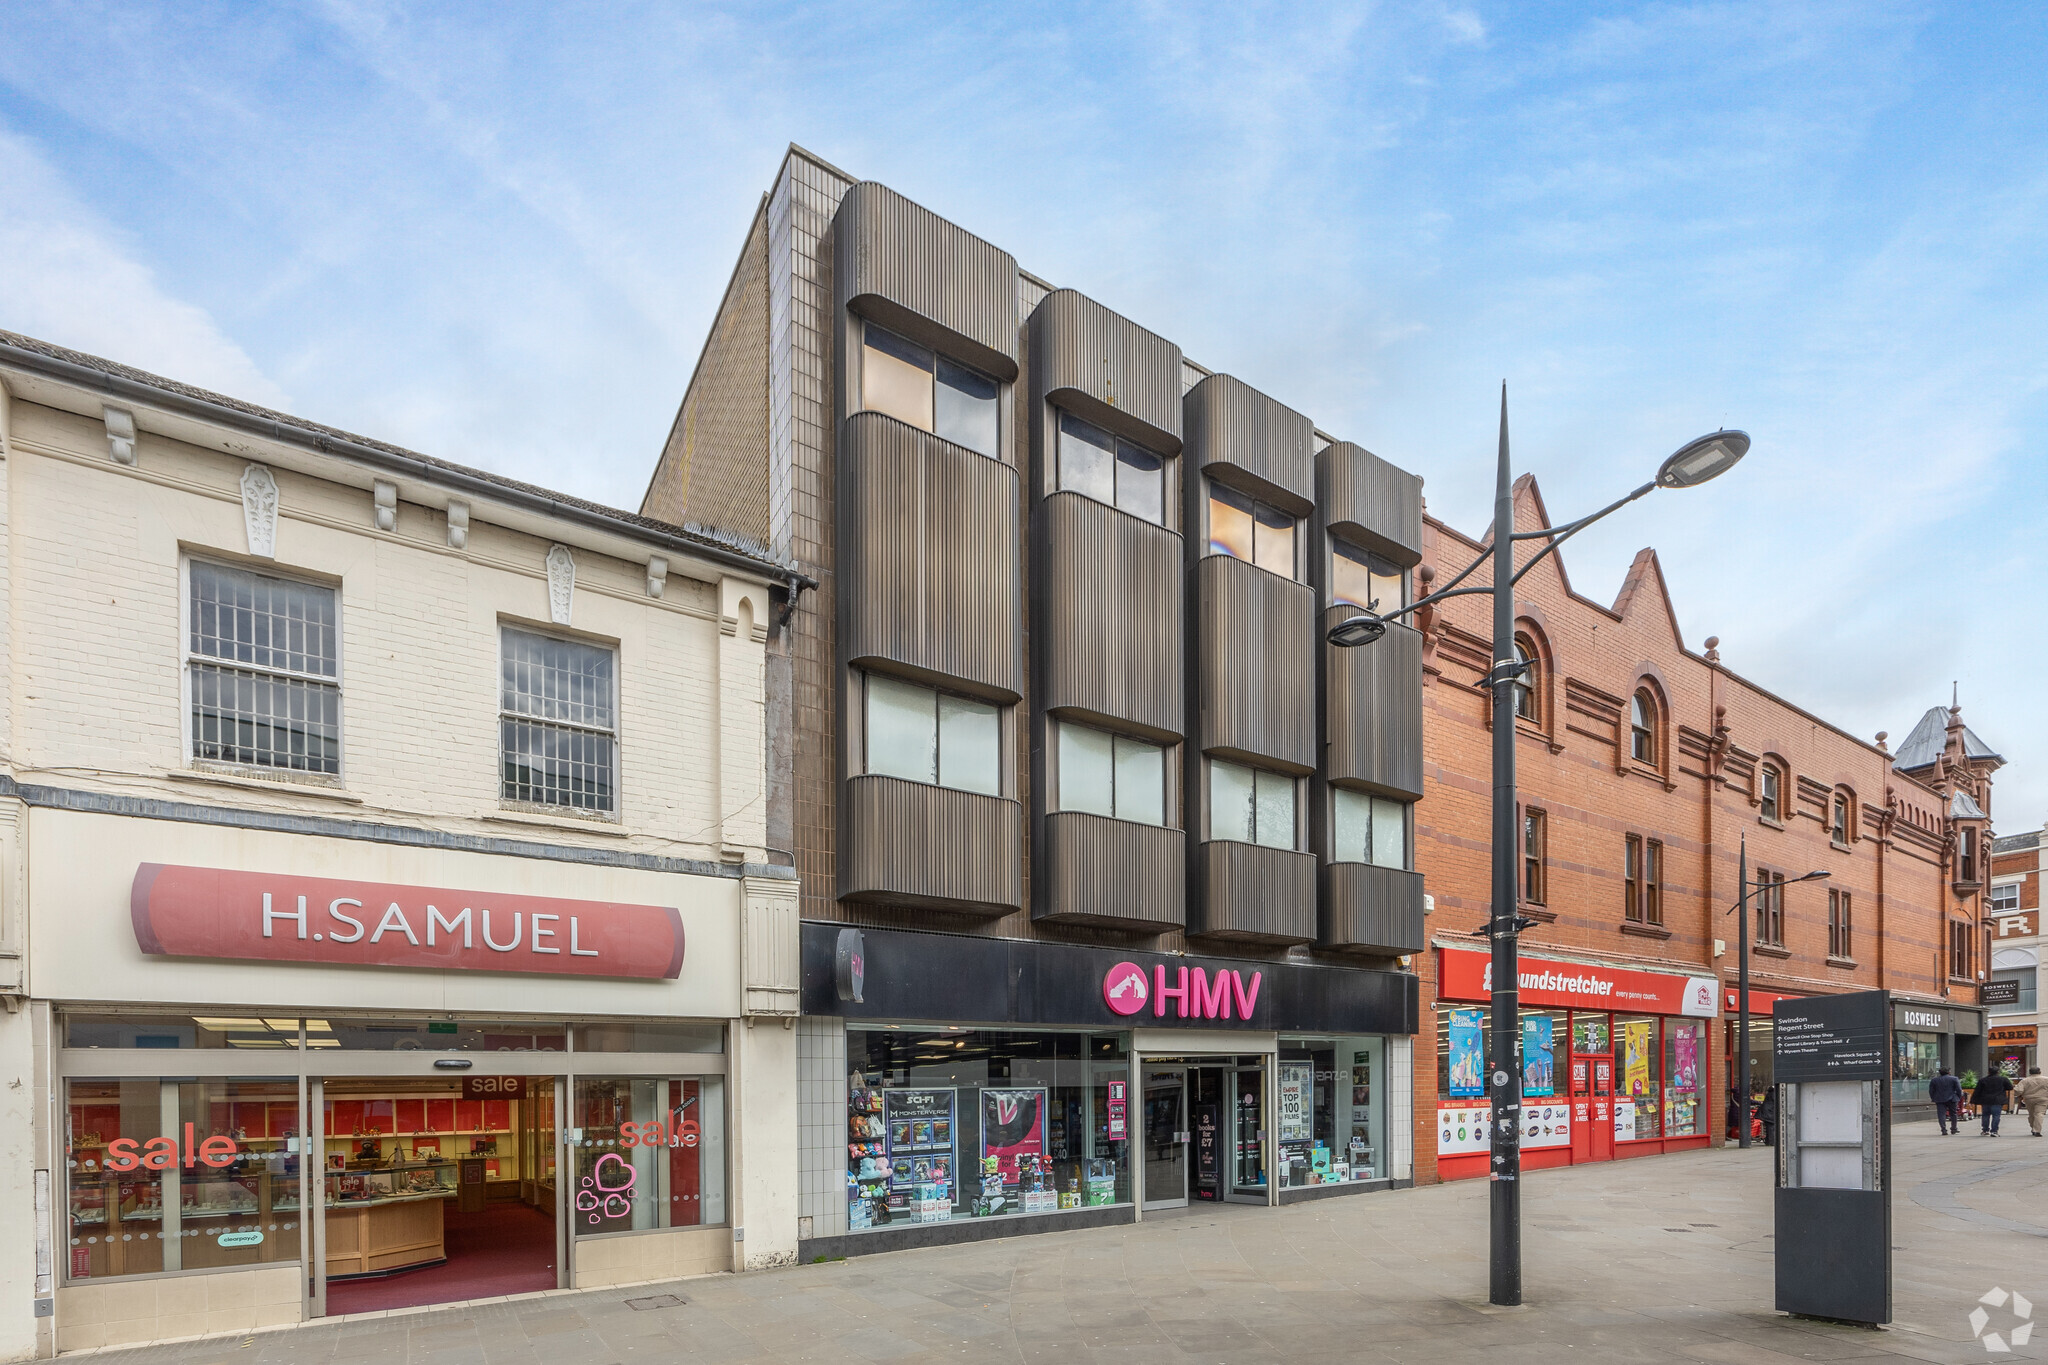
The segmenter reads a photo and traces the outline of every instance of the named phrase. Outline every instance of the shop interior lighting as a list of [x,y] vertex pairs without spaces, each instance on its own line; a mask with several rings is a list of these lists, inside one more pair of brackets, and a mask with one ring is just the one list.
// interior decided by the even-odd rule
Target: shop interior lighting
[[[213,1032],[249,1032],[262,1033],[267,1031],[266,1021],[256,1018],[222,1017],[194,1017],[194,1023],[200,1027]],[[296,1031],[296,1021],[293,1021],[293,1031]]]
[[271,1029],[277,1032],[287,1034],[297,1034],[299,1025],[299,1019],[295,1018],[267,1018],[262,1022]]

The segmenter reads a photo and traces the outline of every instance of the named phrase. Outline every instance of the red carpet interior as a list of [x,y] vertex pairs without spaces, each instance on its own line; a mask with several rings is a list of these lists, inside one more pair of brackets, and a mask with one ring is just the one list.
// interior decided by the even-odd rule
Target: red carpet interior
[[548,1214],[517,1202],[496,1203],[477,1213],[456,1212],[451,1203],[445,1212],[444,1243],[448,1258],[443,1264],[376,1278],[330,1282],[327,1288],[327,1312],[332,1315],[384,1310],[552,1289],[557,1286],[555,1224]]

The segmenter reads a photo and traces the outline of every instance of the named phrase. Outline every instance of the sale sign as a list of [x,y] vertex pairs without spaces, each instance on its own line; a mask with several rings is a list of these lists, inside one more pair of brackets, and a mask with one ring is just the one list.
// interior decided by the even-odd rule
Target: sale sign
[[678,908],[374,883],[144,862],[137,870],[131,889],[131,919],[138,946],[150,955],[620,978],[677,979],[684,959],[684,930]]

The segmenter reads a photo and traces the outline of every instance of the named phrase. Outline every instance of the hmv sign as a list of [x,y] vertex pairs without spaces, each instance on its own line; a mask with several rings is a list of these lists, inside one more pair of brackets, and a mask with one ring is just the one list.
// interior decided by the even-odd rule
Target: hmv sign
[[1150,978],[1138,965],[1125,960],[1109,968],[1102,978],[1102,1000],[1115,1015],[1127,1017],[1144,1013],[1148,1004],[1150,1017],[1188,1019],[1252,1021],[1265,972],[1218,967],[1213,974],[1204,966],[1154,964]]

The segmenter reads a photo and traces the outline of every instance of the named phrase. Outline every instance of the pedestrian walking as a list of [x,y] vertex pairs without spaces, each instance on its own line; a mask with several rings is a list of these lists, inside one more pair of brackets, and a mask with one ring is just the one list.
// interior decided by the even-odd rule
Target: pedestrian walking
[[1999,1069],[1991,1068],[1977,1084],[1971,1095],[1972,1103],[1978,1108],[1982,1125],[1981,1136],[1999,1136],[1999,1122],[2013,1085]]
[[2032,1136],[2043,1137],[2043,1115],[2048,1112],[2048,1076],[2043,1076],[2041,1068],[2037,1066],[2030,1069],[2028,1075],[2020,1081],[2015,1090],[2015,1102],[2027,1111]]
[[1777,1087],[1773,1085],[1767,1089],[1760,1111],[1765,1146],[1776,1147],[1776,1142],[1778,1112]]
[[1939,1131],[1945,1135],[1953,1135],[1959,1131],[1963,1093],[1961,1082],[1943,1065],[1928,1083],[1928,1095],[1935,1107]]

